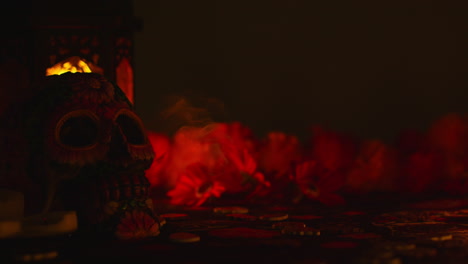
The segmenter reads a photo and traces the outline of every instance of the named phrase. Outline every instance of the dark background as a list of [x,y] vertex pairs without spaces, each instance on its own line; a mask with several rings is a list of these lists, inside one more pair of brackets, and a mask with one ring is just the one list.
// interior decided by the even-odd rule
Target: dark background
[[[173,132],[178,127],[195,123],[194,119],[210,117],[214,121],[239,121],[249,127],[260,137],[269,131],[278,130],[297,135],[301,138],[307,137],[310,124],[321,124],[334,130],[350,133],[363,138],[379,138],[391,142],[400,131],[407,129],[425,130],[436,118],[450,112],[466,113],[468,97],[468,7],[463,1],[400,0],[393,1],[347,0],[338,1],[280,0],[257,0],[217,1],[213,0],[137,1],[133,3],[135,16],[142,20],[143,28],[135,34],[135,107],[150,130]],[[182,109],[195,112],[188,118],[176,114],[164,119],[162,113],[180,98],[185,98],[193,105]]]

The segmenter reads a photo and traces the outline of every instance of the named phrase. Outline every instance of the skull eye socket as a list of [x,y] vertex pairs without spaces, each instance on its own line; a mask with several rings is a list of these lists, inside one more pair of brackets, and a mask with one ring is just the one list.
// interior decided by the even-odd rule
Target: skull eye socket
[[115,120],[119,126],[123,135],[124,135],[128,143],[134,145],[142,145],[146,144],[146,139],[143,127],[142,122],[135,114],[127,110],[122,110]]
[[99,132],[97,117],[91,113],[87,113],[89,112],[84,110],[82,111],[77,111],[69,113],[61,119],[58,125],[56,136],[58,142],[65,146],[76,148],[84,148],[89,147],[97,143],[98,136]]

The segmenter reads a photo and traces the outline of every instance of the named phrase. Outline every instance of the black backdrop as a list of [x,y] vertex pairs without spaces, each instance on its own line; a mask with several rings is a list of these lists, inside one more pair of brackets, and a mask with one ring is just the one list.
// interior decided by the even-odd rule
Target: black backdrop
[[191,120],[199,118],[201,109],[215,121],[241,121],[260,137],[270,130],[279,130],[306,138],[310,124],[321,124],[334,130],[348,132],[363,138],[379,138],[391,142],[397,133],[404,129],[425,130],[437,117],[450,112],[467,113],[468,90],[468,5],[464,1],[406,0],[381,1],[361,0],[321,1],[297,0],[246,0],[226,1],[206,0],[152,1],[134,1],[134,14],[143,20],[143,29],[135,34],[135,49],[136,107],[149,129],[159,131],[172,131],[180,125],[193,123],[184,118],[176,121],[162,118],[161,114],[179,98],[186,98],[196,110]]

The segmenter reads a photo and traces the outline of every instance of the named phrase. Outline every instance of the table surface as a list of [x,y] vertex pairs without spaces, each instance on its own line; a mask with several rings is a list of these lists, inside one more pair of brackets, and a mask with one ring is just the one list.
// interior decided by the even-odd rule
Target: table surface
[[[88,263],[92,261],[117,261],[121,263],[154,263],[158,261],[177,263],[252,263],[256,262],[275,263],[446,263],[468,263],[468,203],[466,199],[438,199],[391,206],[383,206],[377,203],[363,206],[326,207],[316,204],[297,205],[255,206],[233,204],[190,208],[167,206],[158,206],[159,213],[166,216],[166,223],[162,228],[159,236],[142,240],[130,241],[79,238],[73,234],[57,237],[49,237],[29,239],[13,239],[0,241],[9,253],[1,255],[10,261],[29,252],[56,251],[59,256],[43,262],[58,263]],[[200,241],[179,241],[171,239],[174,233],[189,233],[196,236]],[[239,207],[246,208],[242,215],[228,209],[235,209]],[[225,212],[215,212],[215,208],[225,208]],[[32,261],[23,257],[19,262]],[[304,224],[307,228],[292,227]]]

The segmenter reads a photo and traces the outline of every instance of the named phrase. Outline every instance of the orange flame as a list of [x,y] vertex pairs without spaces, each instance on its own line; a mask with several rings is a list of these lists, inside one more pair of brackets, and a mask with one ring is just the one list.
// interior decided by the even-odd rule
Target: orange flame
[[87,73],[94,72],[102,74],[104,72],[103,71],[100,67],[96,66],[89,62],[77,56],[74,56],[58,63],[51,67],[46,70],[46,76],[55,75],[59,75],[68,72],[76,73],[77,72],[83,72]]

